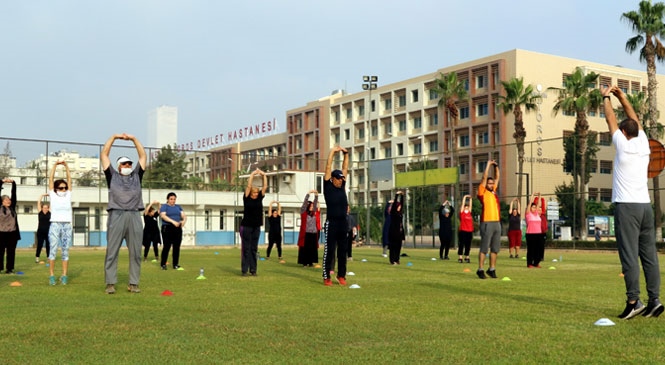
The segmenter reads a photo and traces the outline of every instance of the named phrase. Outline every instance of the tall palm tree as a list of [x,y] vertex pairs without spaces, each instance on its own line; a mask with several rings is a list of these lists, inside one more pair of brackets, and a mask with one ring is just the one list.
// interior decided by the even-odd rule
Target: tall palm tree
[[[463,80],[459,80],[456,72],[451,72],[446,75],[440,74],[441,77],[435,80],[435,86],[433,89],[439,97],[438,106],[443,108],[446,113],[451,130],[451,155],[452,161],[455,166],[459,165],[458,157],[456,154],[456,142],[455,129],[459,116],[458,102],[468,99],[468,92]],[[460,201],[461,197],[459,193],[459,174],[455,186],[455,203]]]
[[[665,61],[665,47],[659,39],[665,39],[665,25],[662,21],[665,17],[665,4],[661,2],[654,3],[644,0],[639,3],[638,11],[630,11],[622,14],[621,19],[629,24],[636,35],[628,40],[625,47],[626,51],[631,54],[641,46],[639,58],[641,62],[645,62],[647,67],[647,83],[648,123],[649,137],[658,139],[661,135],[657,132],[662,130],[657,124],[659,115],[657,104],[656,60]],[[657,175],[653,180],[655,213],[656,237],[662,237],[662,211],[660,201],[659,179]]]
[[528,112],[537,110],[538,104],[543,98],[537,93],[535,93],[532,85],[524,86],[523,77],[514,77],[506,81],[500,81],[505,91],[506,96],[500,95],[499,97],[501,101],[498,105],[503,111],[505,116],[512,111],[515,120],[514,125],[515,131],[513,135],[515,139],[518,156],[518,190],[517,198],[521,200],[522,188],[522,181],[521,177],[523,173],[524,155],[525,155],[524,146],[526,135],[526,131],[524,127],[522,107]]
[[[557,92],[558,96],[555,104],[553,108],[553,113],[555,116],[560,112],[570,115],[576,115],[574,132],[577,138],[577,153],[581,156],[585,156],[587,149],[587,139],[589,128],[589,124],[587,118],[587,112],[598,109],[602,104],[602,95],[598,89],[593,88],[597,83],[599,75],[594,72],[585,73],[580,67],[577,67],[574,72],[565,79],[562,88],[551,87],[547,89]],[[579,235],[582,239],[586,239],[586,216],[585,212],[586,188],[590,178],[590,173],[587,173],[586,160],[581,157],[579,168],[573,174],[576,188],[580,214]]]

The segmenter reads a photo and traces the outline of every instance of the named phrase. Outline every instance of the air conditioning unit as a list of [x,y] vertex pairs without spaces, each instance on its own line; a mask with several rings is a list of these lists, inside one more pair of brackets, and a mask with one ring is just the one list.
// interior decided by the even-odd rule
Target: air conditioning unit
[[282,182],[286,183],[290,183],[291,181],[291,176],[289,175],[286,175],[282,176]]

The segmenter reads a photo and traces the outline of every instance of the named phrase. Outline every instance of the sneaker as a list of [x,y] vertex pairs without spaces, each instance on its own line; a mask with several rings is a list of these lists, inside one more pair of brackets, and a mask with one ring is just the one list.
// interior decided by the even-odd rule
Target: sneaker
[[634,303],[632,304],[627,301],[626,302],[626,306],[623,312],[618,317],[622,319],[628,320],[636,316],[645,310],[646,308],[640,300],[639,299]]
[[63,285],[67,285],[68,279],[68,277],[66,276],[61,276],[60,279],[61,284]]
[[167,266],[165,265],[161,265],[161,269],[163,270],[167,270]]
[[487,271],[487,275],[488,275],[492,278],[497,278],[496,271],[493,269]]
[[353,257],[349,257],[348,256],[347,261],[353,261]]
[[129,284],[127,289],[128,289],[129,292],[134,293],[140,293],[141,291],[138,286],[139,285],[133,284]]
[[327,286],[333,286],[332,280],[330,279],[324,279],[324,285]]
[[477,272],[477,276],[481,279],[486,279],[486,277],[485,273],[483,269],[478,269]]
[[463,259],[459,258],[458,261],[458,263],[463,263]]
[[661,303],[658,298],[654,299],[650,299],[646,308],[642,314],[642,316],[649,318],[650,317],[657,317],[661,314],[662,314],[665,309],[665,308]]
[[105,291],[106,294],[115,294],[116,291],[115,288],[114,284],[107,284]]
[[466,263],[470,263],[470,259],[469,258],[465,258],[464,262]]
[[35,263],[39,263],[40,262],[39,257],[36,257],[35,259]]
[[450,257],[446,256],[442,259],[445,260],[449,260],[449,258]]
[[515,257],[511,254],[509,258],[513,259]]
[[257,276],[257,274],[258,273],[254,272],[249,273],[252,275],[250,276]]
[[180,266],[177,266],[173,268],[176,270],[179,271],[184,271],[185,269]]
[[54,276],[49,276],[49,284],[53,286],[56,285],[56,281]]
[[382,253],[382,257],[386,258],[387,256],[388,258],[388,255],[384,253],[383,255]]
[[345,286],[346,284],[345,278],[341,277],[336,277],[337,281],[340,285]]

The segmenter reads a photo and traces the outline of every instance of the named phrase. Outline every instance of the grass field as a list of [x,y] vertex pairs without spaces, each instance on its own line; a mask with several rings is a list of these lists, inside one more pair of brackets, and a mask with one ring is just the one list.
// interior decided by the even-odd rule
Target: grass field
[[[258,277],[241,277],[238,248],[183,249],[180,262],[186,271],[160,270],[158,263],[143,263],[141,282],[142,294],[131,294],[125,291],[128,267],[127,250],[121,251],[118,294],[104,295],[103,249],[87,248],[70,251],[69,285],[48,286],[48,268],[34,263],[34,250],[18,250],[16,270],[23,275],[0,275],[0,320],[3,330],[0,339],[0,361],[5,364],[59,363],[66,364],[377,364],[596,363],[665,363],[665,317],[622,321],[615,317],[624,309],[625,289],[616,252],[580,252],[548,250],[542,269],[527,269],[524,260],[508,259],[506,250],[500,254],[497,271],[499,279],[479,280],[475,274],[477,258],[472,256],[472,264],[433,260],[438,250],[408,248],[400,266],[388,265],[379,248],[354,248],[354,261],[349,263],[348,284],[358,284],[361,288],[323,287],[320,270],[296,265],[296,249],[285,249],[285,265],[274,259],[259,262]],[[616,326],[594,326],[599,318],[610,318]],[[196,280],[200,266],[204,267],[207,280]],[[166,289],[173,292],[173,296],[161,296]],[[21,287],[9,286],[17,280]]]

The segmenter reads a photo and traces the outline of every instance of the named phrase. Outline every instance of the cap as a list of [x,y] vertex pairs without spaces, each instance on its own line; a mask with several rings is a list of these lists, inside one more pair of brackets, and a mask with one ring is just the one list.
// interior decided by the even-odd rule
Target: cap
[[133,161],[128,157],[124,156],[117,158],[117,163],[118,165],[123,163],[128,162],[132,163]]
[[333,177],[339,179],[344,179],[345,177],[342,172],[341,170],[334,170],[333,172],[332,170],[331,177]]

